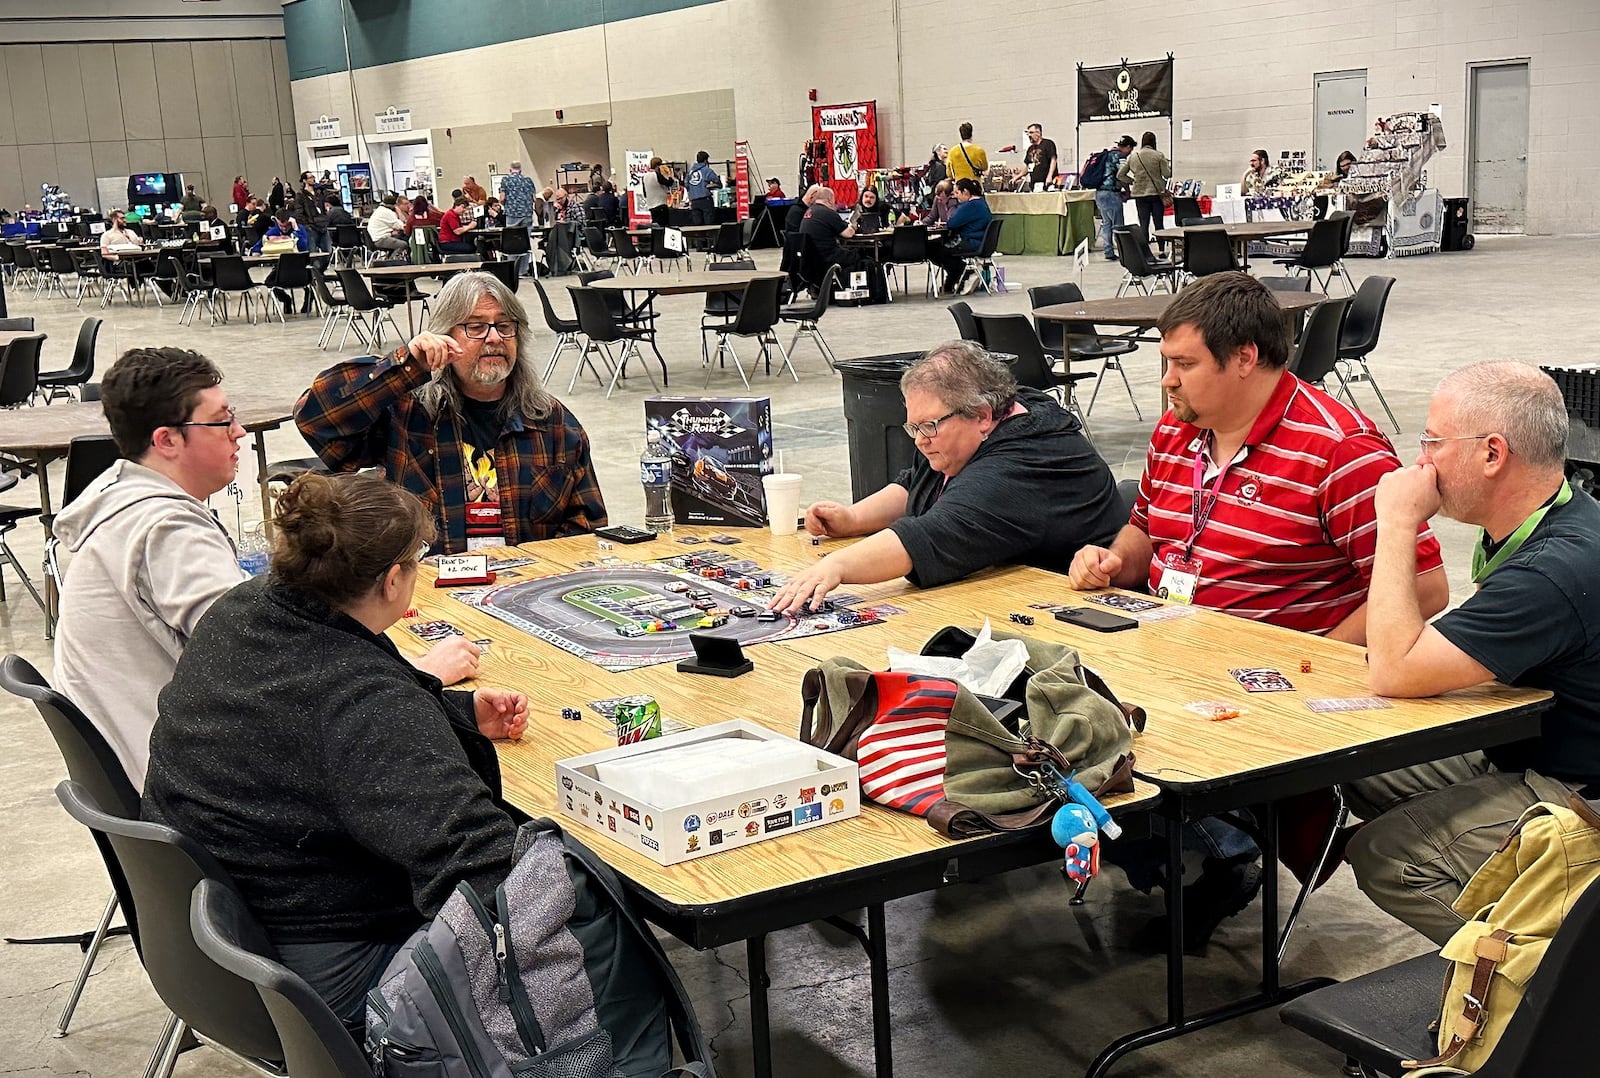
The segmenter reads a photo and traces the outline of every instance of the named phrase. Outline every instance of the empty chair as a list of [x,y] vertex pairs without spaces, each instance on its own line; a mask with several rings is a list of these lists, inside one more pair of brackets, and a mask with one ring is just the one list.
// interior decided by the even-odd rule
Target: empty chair
[[947,308],[953,316],[961,339],[983,344],[983,339],[981,330],[973,315],[970,305],[964,301],[958,301],[950,304]]
[[1395,278],[1374,275],[1366,277],[1356,293],[1342,328],[1338,348],[1338,366],[1341,384],[1348,396],[1352,383],[1365,382],[1371,385],[1397,434],[1401,432],[1401,427],[1383,395],[1366,360],[1377,345],[1388,298],[1395,283]]
[[[754,338],[759,345],[761,357],[765,362],[767,373],[771,371],[771,349],[776,348],[782,358],[780,370],[787,368],[797,383],[798,375],[790,360],[788,353],[773,330],[779,321],[779,291],[783,282],[779,276],[752,279],[745,287],[738,312],[731,324],[717,329],[717,344],[712,356],[712,361],[719,361],[724,354],[731,356],[747,390],[749,386],[748,375],[732,344],[732,337]],[[711,371],[708,366],[707,379],[709,384]]]
[[35,328],[35,321],[33,316],[14,316],[10,317],[0,318],[0,331],[17,332],[33,332]]
[[902,292],[909,294],[909,265],[922,264],[926,269],[925,293],[931,298],[934,294],[933,275],[933,265],[929,259],[929,247],[928,228],[923,225],[898,226],[892,231],[889,246],[884,258],[883,269],[890,297],[893,293],[894,268],[900,268],[902,276]]
[[1346,314],[1352,302],[1350,297],[1324,299],[1311,313],[1291,356],[1288,369],[1302,380],[1324,388],[1325,379],[1331,374],[1340,379],[1341,393],[1349,395],[1337,366],[1340,333]]
[[266,309],[266,299],[260,291],[261,287],[251,276],[242,256],[232,255],[213,255],[209,260],[212,275],[211,282],[214,295],[220,295],[223,315],[227,320],[227,297],[231,294],[238,297],[237,310],[247,316],[251,324],[255,323],[254,299],[261,299],[264,307],[264,317],[270,317]]
[[[569,386],[570,393],[581,370],[587,364],[598,380],[602,378],[591,357],[599,354],[610,371],[610,380],[607,386],[607,398],[613,393],[629,359],[638,358],[654,388],[659,389],[638,346],[649,331],[641,327],[623,325],[615,319],[604,292],[589,287],[569,287],[580,329],[586,340]],[[608,345],[618,344],[622,346],[620,356],[613,357]],[[666,372],[664,361],[662,366],[664,377]]]
[[[49,607],[34,586],[22,563],[8,545],[7,536],[21,520],[41,515],[41,510],[36,507],[12,506],[0,503],[0,602],[6,601],[5,580],[5,567],[8,563],[17,574],[24,586],[48,619]],[[10,472],[0,472],[0,492],[7,491],[18,484],[18,475]]]
[[[0,689],[33,703],[49,730],[67,768],[69,777],[90,791],[96,802],[114,814],[129,819],[138,818],[140,797],[108,742],[74,703],[51,687],[40,673],[20,656],[13,654],[0,659]],[[104,939],[113,932],[110,924],[120,905],[119,894],[127,891],[112,850],[95,836],[103,858],[115,885],[96,929],[88,942],[77,978],[53,1033],[56,1037],[64,1037]],[[130,934],[137,929],[132,907],[123,910]]]
[[514,295],[518,291],[519,278],[515,271],[516,267],[514,262],[507,260],[491,260],[482,263],[480,269],[500,280]]
[[585,245],[589,253],[591,264],[597,267],[599,260],[610,259],[616,266],[618,259],[617,251],[607,240],[605,230],[597,225],[589,225],[584,228],[584,235]]
[[336,225],[332,231],[331,243],[333,256],[346,266],[353,266],[355,259],[363,250],[361,235],[365,230],[359,225]]
[[0,273],[8,284],[16,277],[16,256],[15,249],[17,245],[9,242],[0,242]]
[[1172,216],[1180,225],[1188,221],[1201,219],[1203,215],[1197,198],[1186,196],[1173,196]]
[[636,274],[642,266],[653,269],[652,261],[646,256],[642,255],[634,241],[634,237],[624,227],[612,228],[609,233],[612,239],[612,249],[618,264],[626,267]]
[[173,251],[164,249],[158,255],[153,274],[144,280],[144,285],[148,287],[155,298],[158,306],[165,305],[165,297],[176,299],[181,297],[184,289],[184,279],[181,267]]
[[818,325],[829,306],[833,290],[837,287],[840,271],[838,266],[830,266],[812,302],[792,304],[781,308],[779,313],[781,321],[796,324],[796,329],[786,349],[792,357],[797,343],[802,335],[814,340],[822,353],[831,372],[835,365],[835,358]]
[[1184,253],[1183,272],[1186,280],[1190,281],[1219,272],[1237,271],[1241,268],[1235,258],[1232,241],[1225,232],[1219,231],[1186,229],[1184,237]]
[[214,880],[201,880],[191,896],[190,926],[198,948],[219,966],[253,985],[270,1017],[281,1045],[287,1070],[293,1078],[371,1078],[371,1064],[325,1001],[298,975],[272,957],[273,951],[260,925],[236,892]]
[[1130,287],[1135,287],[1143,294],[1150,294],[1152,281],[1170,293],[1175,291],[1172,282],[1178,268],[1171,262],[1152,260],[1142,231],[1128,225],[1113,230],[1113,241],[1124,276],[1115,295],[1122,297]]
[[103,262],[98,247],[80,247],[73,250],[72,255],[76,268],[78,285],[74,300],[76,305],[81,306],[84,294],[93,290],[97,285],[104,295],[104,275],[102,271]]
[[[1094,378],[1095,386],[1089,405],[1080,411],[1084,417],[1091,412],[1106,372],[1114,369],[1123,381],[1137,416],[1142,422],[1142,415],[1119,357],[1137,350],[1137,342],[1123,338],[1101,337],[1093,324],[1085,322],[1066,323],[1035,318],[1036,332],[1046,351],[1064,360],[1064,370],[1055,376],[1073,398],[1072,408],[1079,411],[1075,398],[1075,386],[1078,381]],[[1030,288],[1028,294],[1031,308],[1036,311],[1041,307],[1085,302],[1077,283],[1065,282],[1060,284]],[[1071,372],[1071,364],[1073,360],[1100,361],[1099,372]]]
[[76,266],[70,250],[64,247],[51,247],[46,250],[46,271],[44,275],[44,290],[47,298],[52,288],[60,291],[63,298],[70,298],[66,286],[67,279],[76,275]]
[[655,262],[663,268],[670,266],[675,273],[681,271],[683,262],[688,258],[688,245],[683,233],[675,228],[652,228],[650,235],[651,253]]
[[364,320],[371,346],[378,349],[382,346],[383,338],[382,325],[386,320],[398,339],[405,340],[392,316],[393,301],[373,296],[359,271],[352,268],[341,268],[336,271],[351,317],[347,322],[345,333],[342,337],[338,348],[342,349],[352,324],[358,319]]
[[715,261],[731,260],[743,257],[742,226],[736,222],[727,222],[719,225],[718,231],[711,246],[707,251],[705,263],[707,269]]
[[974,314],[973,317],[980,328],[984,347],[992,354],[1007,354],[1015,356],[1012,372],[1018,384],[1054,394],[1063,401],[1064,406],[1075,413],[1087,434],[1088,428],[1071,389],[1075,377],[1053,370],[1051,359],[1045,351],[1031,321],[1023,314]]
[[103,319],[90,317],[84,319],[79,331],[72,359],[68,367],[60,371],[40,372],[37,378],[37,384],[47,403],[59,396],[71,399],[73,387],[80,387],[91,379],[93,374],[96,342]]
[[1348,292],[1354,293],[1343,259],[1346,247],[1346,225],[1342,219],[1330,218],[1314,222],[1303,249],[1295,257],[1275,259],[1275,264],[1285,266],[1294,273],[1304,272],[1317,281],[1321,291],[1328,292],[1333,278],[1337,277],[1342,280]]
[[0,353],[0,408],[16,407],[30,403],[38,391],[39,357],[42,345],[47,338],[45,334],[30,334],[14,338]]
[[1272,276],[1257,278],[1263,285],[1273,291],[1296,292],[1309,292],[1312,281],[1309,276],[1296,276],[1290,277]]
[[37,290],[40,283],[40,274],[34,251],[23,243],[7,245],[13,253],[14,257],[15,275],[23,284],[30,285]]
[[359,318],[354,318],[341,289],[335,291],[321,272],[313,272],[312,277],[312,286],[325,313],[318,341],[318,349],[326,349],[334,330],[341,321],[345,321],[356,333],[363,346],[367,343]]
[[1201,216],[1197,215],[1189,218],[1178,217],[1177,220],[1180,227],[1189,227],[1225,223],[1224,219],[1218,215]]
[[536,277],[532,282],[539,296],[546,325],[556,336],[556,341],[543,373],[543,379],[548,383],[555,370],[561,353],[568,348],[580,351],[580,367],[582,363],[584,349],[579,340],[580,326],[576,319],[562,319],[555,312],[545,288]]

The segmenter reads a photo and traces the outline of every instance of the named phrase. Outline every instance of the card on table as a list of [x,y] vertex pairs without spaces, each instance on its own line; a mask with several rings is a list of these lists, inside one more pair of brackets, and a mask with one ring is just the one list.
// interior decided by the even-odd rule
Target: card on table
[[1305,704],[1312,712],[1335,712],[1385,709],[1393,707],[1391,702],[1381,697],[1370,696],[1366,697],[1306,699]]
[[1129,613],[1138,613],[1160,608],[1161,604],[1154,601],[1133,596],[1108,593],[1085,596],[1085,601]]
[[1199,611],[1193,605],[1172,604],[1154,609],[1141,612],[1136,615],[1137,619],[1143,622],[1156,622],[1178,618],[1193,616]]
[[434,642],[447,638],[453,635],[464,635],[463,631],[448,621],[440,620],[432,620],[417,623],[406,627],[412,632],[425,641]]
[[1293,691],[1294,686],[1281,672],[1272,668],[1230,668],[1229,674],[1248,692],[1272,692]]
[[718,534],[710,537],[710,542],[721,545],[737,545],[743,542],[739,538],[725,534]]

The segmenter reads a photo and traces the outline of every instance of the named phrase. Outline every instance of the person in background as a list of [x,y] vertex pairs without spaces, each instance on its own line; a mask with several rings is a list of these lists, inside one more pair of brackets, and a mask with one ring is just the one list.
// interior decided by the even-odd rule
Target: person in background
[[671,167],[659,157],[652,157],[649,170],[642,178],[645,207],[652,220],[652,227],[665,228],[669,222],[669,208],[674,188],[678,186],[679,182]]
[[[278,217],[251,249],[251,253],[261,253],[267,240],[285,237],[293,237],[297,251],[306,252],[310,251],[308,230],[300,226],[292,215],[285,214]],[[281,305],[285,315],[293,313],[292,298],[286,290],[276,287],[278,270],[274,265],[262,283],[271,288],[274,296]],[[301,313],[309,312],[312,299],[311,289],[307,287]]]
[[698,225],[715,223],[715,211],[712,191],[722,188],[722,179],[710,165],[708,151],[702,150],[697,153],[696,162],[689,170],[684,182],[693,215],[693,223]]
[[603,185],[600,192],[600,223],[602,227],[621,227],[625,221],[621,202],[614,181],[606,180]]
[[475,205],[484,205],[488,200],[488,192],[473,177],[469,175],[464,177],[461,189],[462,193]]
[[554,204],[553,206],[555,192],[553,188],[547,186],[540,193],[535,202],[537,224],[548,226],[555,222]]
[[892,211],[881,199],[876,188],[869,186],[862,189],[860,198],[851,218],[851,224],[858,232],[867,233],[879,231],[891,223]]
[[1336,181],[1345,179],[1349,176],[1353,167],[1357,162],[1356,155],[1347,149],[1339,154],[1332,179]]
[[981,191],[982,178],[988,167],[986,150],[972,142],[973,128],[971,122],[963,122],[959,128],[960,140],[957,146],[949,151],[946,160],[947,175],[953,182],[967,177],[978,183]]
[[1096,207],[1101,220],[1103,256],[1108,261],[1117,261],[1113,240],[1114,230],[1124,224],[1123,203],[1126,189],[1119,177],[1120,167],[1133,151],[1135,143],[1131,136],[1123,135],[1116,144],[1105,151],[1104,176],[1095,194]]
[[198,219],[201,214],[205,200],[196,191],[195,185],[190,184],[185,187],[185,192],[180,201],[181,210],[186,220]]
[[443,214],[439,226],[438,242],[440,250],[447,254],[473,254],[476,250],[474,239],[470,234],[477,228],[477,222],[472,212],[470,200],[463,194],[455,198],[452,208]]
[[1251,155],[1248,167],[1241,180],[1241,195],[1250,196],[1265,194],[1268,188],[1276,183],[1277,176],[1269,168],[1269,155],[1266,149],[1256,149]]
[[587,185],[588,193],[598,193],[602,188],[605,182],[604,168],[602,164],[598,163],[592,166]]
[[268,211],[274,216],[283,209],[286,204],[286,197],[285,186],[281,178],[274,176],[267,201]]
[[112,252],[119,248],[141,247],[143,242],[140,236],[128,223],[126,213],[119,209],[111,212],[106,230],[101,233],[99,246],[102,252]]
[[233,182],[231,204],[242,211],[251,197],[250,190],[243,176],[235,176]]
[[1028,169],[1025,191],[1041,185],[1051,185],[1055,183],[1058,172],[1058,158],[1056,144],[1051,140],[1043,137],[1041,124],[1036,123],[1028,125],[1026,132],[1029,142],[1024,161]]
[[930,246],[930,260],[944,270],[944,278],[941,290],[943,294],[953,294],[959,287],[963,295],[975,291],[981,280],[976,272],[967,272],[966,259],[981,248],[992,217],[991,211],[976,180],[964,177],[956,182],[956,199],[959,204],[947,221],[948,232],[944,246]]
[[[236,587],[212,604],[218,615],[201,620],[160,699],[140,815],[183,832],[219,861],[261,924],[281,961],[303,978],[355,1035],[362,1030],[368,995],[405,941],[436,914],[459,883],[491,896],[511,867],[516,825],[503,800],[494,739],[518,739],[526,729],[529,703],[522,694],[485,686],[471,692],[443,691],[438,680],[409,666],[385,632],[404,616],[413,598],[420,556],[434,536],[434,521],[417,497],[375,475],[328,477],[309,473],[298,478],[276,503],[270,574]],[[260,766],[265,751],[276,763]]]
[[930,189],[936,189],[938,184],[946,179],[948,175],[947,160],[949,148],[943,143],[932,146],[931,156],[924,168],[922,179],[923,183]]
[[[1135,204],[1141,229],[1144,233],[1147,245],[1152,242],[1153,232],[1165,227],[1165,206],[1162,195],[1168,191],[1172,173],[1170,161],[1157,147],[1155,132],[1147,131],[1142,134],[1140,147],[1124,159],[1117,172],[1118,181],[1129,187]],[[1161,252],[1165,254],[1165,242],[1158,242]]]
[[921,224],[945,226],[959,203],[953,192],[953,186],[948,179],[941,179],[935,187],[933,197],[929,207],[921,213]]
[[500,200],[493,196],[489,196],[485,203],[485,212],[481,224],[486,228],[505,228],[506,219],[504,207]]
[[411,200],[405,223],[405,232],[409,235],[416,227],[438,227],[443,217],[443,212],[431,204],[425,195],[420,193]]
[[406,220],[402,219],[396,208],[399,201],[397,193],[388,192],[374,209],[367,222],[368,234],[375,247],[385,251],[403,253],[409,251],[405,235],[409,230]]
[[917,587],[936,587],[994,565],[1022,563],[1061,573],[1068,567],[1075,544],[1110,540],[1124,520],[1113,475],[1083,433],[1079,421],[1046,393],[1018,386],[1008,366],[972,342],[956,340],[936,346],[901,377],[907,424],[919,455],[891,484],[850,506],[819,501],[805,513],[806,531],[822,537],[869,537],[825,557],[794,576],[777,592],[769,607],[793,613],[815,605],[841,584],[880,582],[904,575]]
[[787,197],[783,191],[780,181],[775,177],[767,179],[767,188],[765,196],[769,201],[786,199]]
[[808,188],[802,194],[789,208],[785,216],[784,231],[786,235],[797,234],[800,230],[803,222],[810,207],[815,200],[817,192],[824,188],[819,183]]
[[338,193],[334,193],[327,196],[326,205],[329,232],[331,237],[336,228],[354,226],[359,224],[358,220],[348,212],[343,203],[342,199]]
[[838,265],[845,274],[859,267],[864,259],[862,252],[844,246],[839,241],[855,234],[854,227],[846,224],[837,210],[834,191],[827,187],[818,184],[809,193],[811,201],[800,225],[800,235],[810,240],[817,258],[822,265]]
[[[500,179],[499,194],[506,210],[506,227],[529,228],[534,222],[535,187],[531,179],[523,174],[520,161],[512,161],[509,166],[510,171]],[[531,256],[524,254],[517,257],[516,274],[521,275],[529,271]]]

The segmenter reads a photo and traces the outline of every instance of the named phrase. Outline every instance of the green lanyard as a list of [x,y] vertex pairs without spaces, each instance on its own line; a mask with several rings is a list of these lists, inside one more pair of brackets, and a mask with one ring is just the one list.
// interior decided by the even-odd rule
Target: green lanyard
[[1487,532],[1483,532],[1473,551],[1471,580],[1475,584],[1481,583],[1506,561],[1517,552],[1531,534],[1543,520],[1550,509],[1566,504],[1572,498],[1572,491],[1568,482],[1564,480],[1562,485],[1552,501],[1542,506],[1527,518],[1508,538],[1492,558],[1486,556],[1485,547],[1489,540]]

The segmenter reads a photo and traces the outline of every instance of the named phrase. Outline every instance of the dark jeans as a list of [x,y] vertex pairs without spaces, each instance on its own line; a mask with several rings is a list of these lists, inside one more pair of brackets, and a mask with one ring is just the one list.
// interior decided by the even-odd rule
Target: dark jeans
[[707,225],[715,223],[715,211],[713,197],[708,196],[692,200],[691,209],[693,216],[693,225]]
[[[1139,196],[1134,199],[1141,229],[1145,236],[1147,243],[1157,243],[1153,238],[1154,231],[1165,227],[1166,210],[1160,195],[1154,196]],[[1159,241],[1160,250],[1165,251],[1165,241]]]
[[961,240],[956,246],[930,246],[930,260],[943,269],[944,273],[943,288],[947,291],[953,289],[961,278],[968,257],[974,253],[975,249],[969,247]]
[[473,239],[469,238],[439,243],[439,249],[445,254],[476,254],[476,246]]
[[365,1028],[365,999],[368,992],[377,986],[388,964],[400,950],[404,942],[350,941],[290,944],[278,944],[278,952],[285,966],[299,974],[341,1020],[358,1044],[363,1040]]

